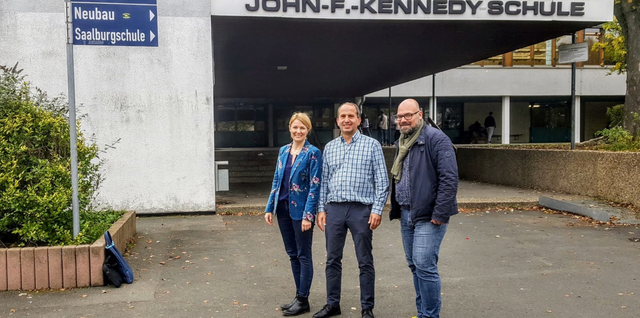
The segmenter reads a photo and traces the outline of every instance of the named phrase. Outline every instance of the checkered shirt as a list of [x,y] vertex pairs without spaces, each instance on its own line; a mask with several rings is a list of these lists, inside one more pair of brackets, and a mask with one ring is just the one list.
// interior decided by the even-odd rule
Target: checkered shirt
[[389,189],[386,167],[381,145],[377,140],[357,132],[349,145],[342,136],[329,142],[325,147],[322,174],[320,196],[318,207],[318,212],[325,212],[325,204],[343,202],[358,202],[368,205],[372,205],[372,212],[381,216],[383,207],[387,200]]

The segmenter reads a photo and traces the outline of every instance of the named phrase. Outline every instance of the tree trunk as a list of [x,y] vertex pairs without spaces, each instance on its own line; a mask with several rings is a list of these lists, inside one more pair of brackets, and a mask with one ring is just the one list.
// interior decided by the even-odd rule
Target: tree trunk
[[625,38],[627,50],[627,87],[625,103],[625,113],[623,127],[634,135],[637,140],[640,136],[640,120],[634,120],[636,114],[640,114],[640,0],[618,0],[615,5],[615,14],[621,26]]

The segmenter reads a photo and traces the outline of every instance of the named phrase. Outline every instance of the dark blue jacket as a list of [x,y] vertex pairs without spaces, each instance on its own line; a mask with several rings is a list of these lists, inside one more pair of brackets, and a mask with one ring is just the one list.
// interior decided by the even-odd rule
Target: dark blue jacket
[[[441,222],[448,223],[450,217],[458,213],[456,196],[458,187],[458,170],[455,152],[451,140],[441,131],[425,124],[419,137],[409,151],[409,166],[411,175],[410,182],[410,206],[412,222],[436,220]],[[400,206],[395,198],[396,184],[392,181],[391,194],[391,206],[390,219],[401,219],[401,214]],[[396,142],[396,157],[398,150],[398,146]]]

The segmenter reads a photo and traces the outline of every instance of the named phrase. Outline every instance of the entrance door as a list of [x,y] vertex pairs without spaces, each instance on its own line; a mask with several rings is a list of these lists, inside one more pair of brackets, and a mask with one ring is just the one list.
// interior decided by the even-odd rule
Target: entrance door
[[445,134],[451,139],[453,143],[460,143],[464,130],[464,120],[463,103],[438,103],[437,119],[437,123]]
[[567,101],[557,101],[559,102],[533,103],[529,105],[531,113],[530,143],[537,143],[570,142],[571,138],[571,114],[570,103]]

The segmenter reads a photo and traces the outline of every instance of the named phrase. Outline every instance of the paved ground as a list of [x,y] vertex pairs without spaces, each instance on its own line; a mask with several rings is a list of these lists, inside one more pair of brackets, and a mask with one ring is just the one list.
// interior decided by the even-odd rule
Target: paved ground
[[[639,227],[605,227],[568,216],[531,211],[494,212],[457,215],[453,218],[441,250],[440,266],[443,279],[443,318],[584,317],[637,317],[640,310],[640,244],[632,239],[640,237]],[[136,282],[119,289],[109,287],[26,293],[16,292],[0,292],[0,317],[279,317],[278,305],[293,298],[293,286],[288,263],[277,228],[264,224],[261,216],[219,216],[144,217],[138,220],[138,242],[128,258],[136,273]],[[412,281],[404,260],[398,222],[385,220],[375,233],[374,251],[377,273],[376,317],[410,317],[415,314]],[[342,308],[344,317],[359,317],[358,273],[352,244],[348,242],[345,252]],[[316,229],[314,239],[315,277],[310,300],[313,312],[320,309],[324,302],[324,235]]]

